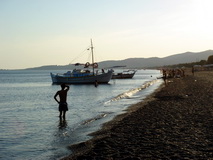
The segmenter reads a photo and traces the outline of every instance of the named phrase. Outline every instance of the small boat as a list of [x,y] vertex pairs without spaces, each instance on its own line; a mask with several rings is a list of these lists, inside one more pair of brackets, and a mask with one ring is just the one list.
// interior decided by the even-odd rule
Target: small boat
[[113,79],[129,79],[133,78],[133,77],[135,74],[137,70],[127,70],[129,71],[125,71],[117,73],[113,73],[112,78]]
[[93,47],[92,40],[91,41],[91,47],[90,47],[92,55],[92,61],[91,65],[88,61],[86,64],[75,63],[76,66],[80,65],[84,65],[84,68],[87,68],[92,67],[92,71],[88,69],[74,69],[73,71],[69,71],[65,73],[61,74],[56,74],[50,73],[53,84],[59,84],[63,83],[70,84],[104,84],[108,83],[112,77],[113,71],[112,69],[106,72],[102,70],[102,72],[98,72],[100,71],[98,70],[95,71],[95,68],[98,68],[98,64],[96,63],[94,63],[93,51]]

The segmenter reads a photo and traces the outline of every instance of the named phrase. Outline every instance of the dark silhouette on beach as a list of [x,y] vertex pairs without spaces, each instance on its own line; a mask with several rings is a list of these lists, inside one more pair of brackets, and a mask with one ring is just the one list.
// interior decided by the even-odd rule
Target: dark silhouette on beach
[[[66,111],[68,111],[67,97],[67,93],[69,89],[69,86],[65,85],[66,84],[61,84],[61,90],[57,91],[55,95],[54,94],[54,99],[56,100],[59,105],[59,112],[60,112],[59,116],[61,119],[63,115],[63,119],[65,119]],[[57,99],[57,97],[58,95],[60,100]]]
[[194,71],[195,71],[193,66],[192,69],[192,73],[194,77]]

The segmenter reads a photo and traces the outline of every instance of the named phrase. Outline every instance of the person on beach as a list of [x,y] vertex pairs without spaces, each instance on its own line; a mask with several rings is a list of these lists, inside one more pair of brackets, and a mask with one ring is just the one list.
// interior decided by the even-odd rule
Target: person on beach
[[[62,85],[61,83],[61,90],[57,91],[55,95],[54,96],[55,101],[59,104],[59,112],[60,112],[59,116],[61,119],[63,114],[63,119],[65,119],[66,111],[68,111],[67,98],[67,93],[69,89],[69,86],[68,86],[63,83]],[[60,100],[57,99],[57,97],[58,95]]]
[[163,69],[163,79],[166,86],[167,83],[167,74],[165,69]]
[[194,67],[192,67],[192,73],[194,77]]

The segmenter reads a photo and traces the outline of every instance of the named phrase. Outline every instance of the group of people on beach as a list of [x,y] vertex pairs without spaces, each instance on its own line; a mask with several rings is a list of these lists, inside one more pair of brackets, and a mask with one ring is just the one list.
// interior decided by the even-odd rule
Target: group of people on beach
[[165,82],[166,84],[166,80],[169,78],[180,78],[185,76],[185,72],[183,68],[179,69],[163,69],[161,70],[163,75],[162,79],[163,78]]

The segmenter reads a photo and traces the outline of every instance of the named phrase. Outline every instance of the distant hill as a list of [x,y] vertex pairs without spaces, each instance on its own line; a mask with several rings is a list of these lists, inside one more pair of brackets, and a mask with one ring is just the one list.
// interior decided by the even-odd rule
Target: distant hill
[[[104,61],[97,63],[99,64],[99,68],[109,68],[115,66],[126,66],[126,68],[139,68],[137,69],[144,68],[150,68],[164,66],[178,64],[182,63],[186,63],[197,62],[203,60],[207,60],[210,55],[213,55],[213,50],[206,50],[208,51],[198,52],[189,52],[178,54],[173,55],[162,58],[155,57],[149,58],[131,58],[123,60],[118,60]],[[44,70],[70,70],[76,68],[75,66],[70,64],[71,65],[58,66],[56,65],[44,66],[33,68],[29,68],[27,69]]]

